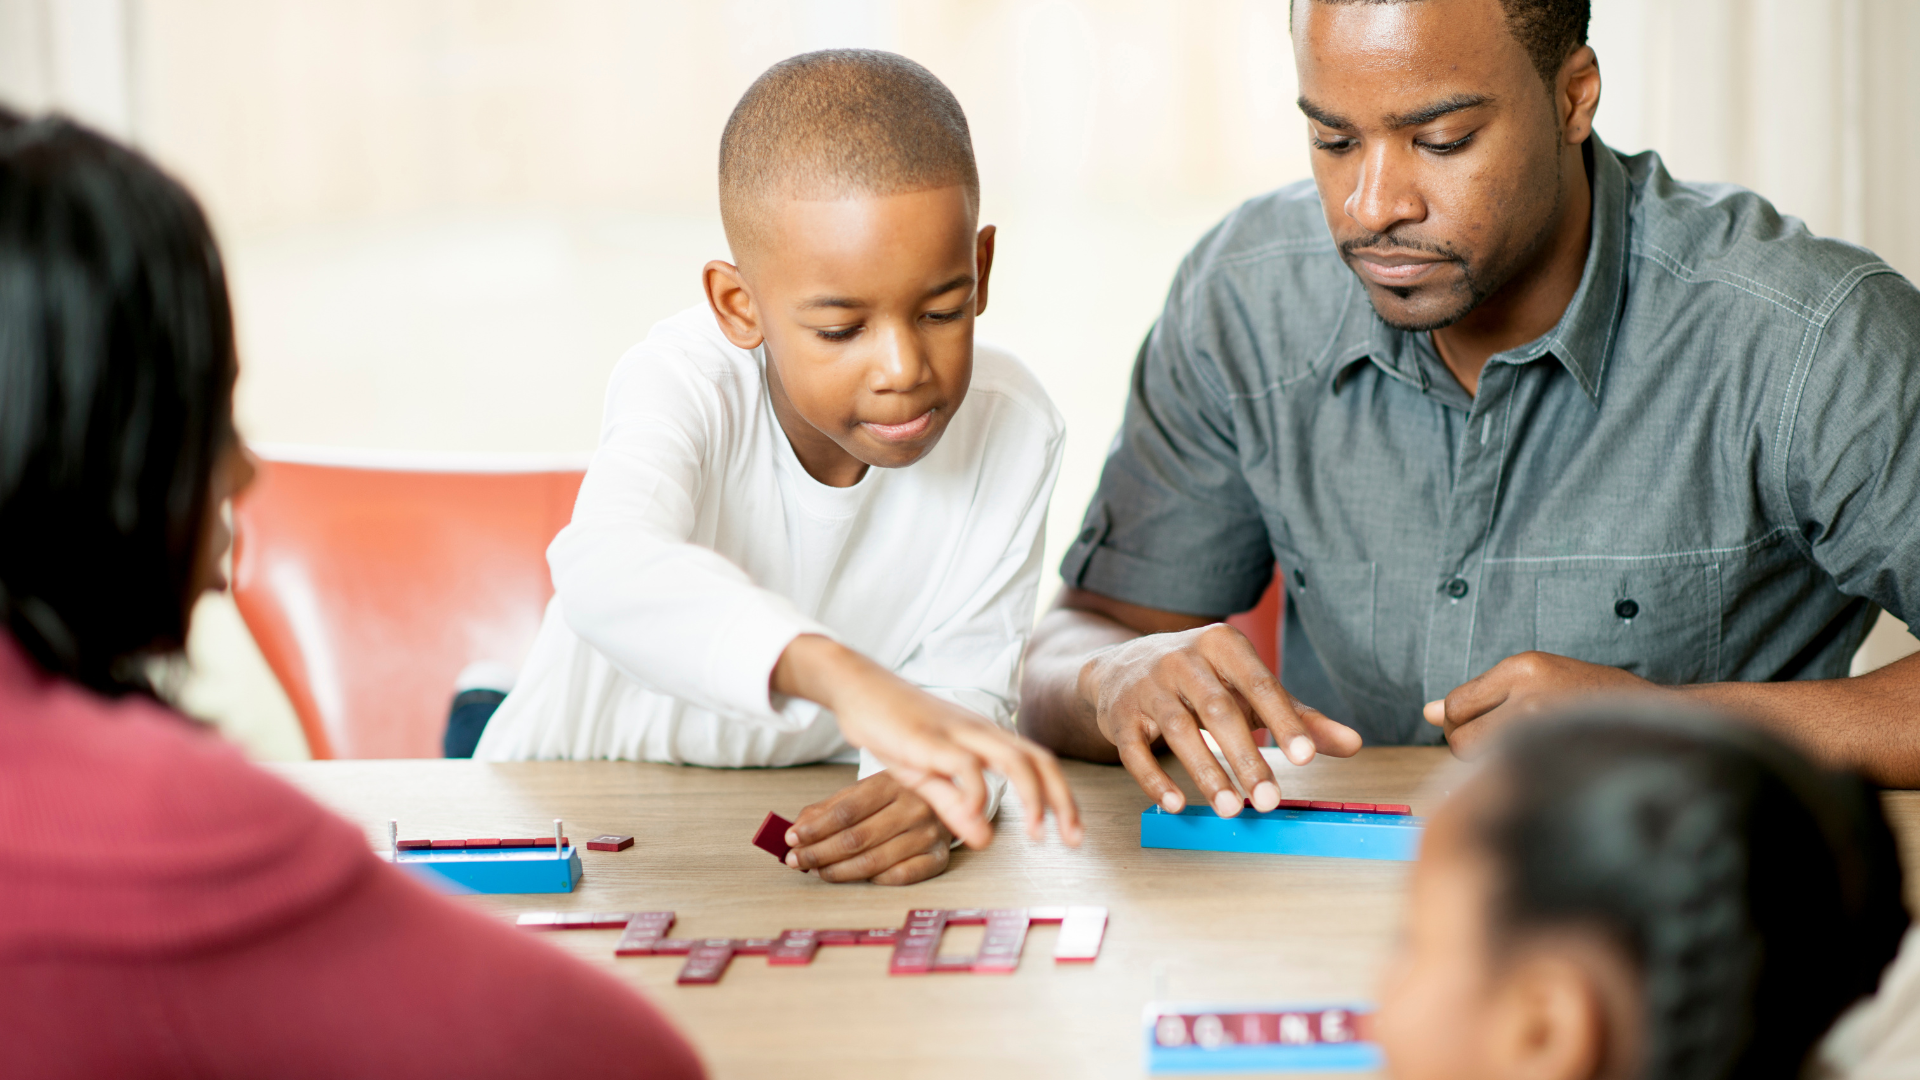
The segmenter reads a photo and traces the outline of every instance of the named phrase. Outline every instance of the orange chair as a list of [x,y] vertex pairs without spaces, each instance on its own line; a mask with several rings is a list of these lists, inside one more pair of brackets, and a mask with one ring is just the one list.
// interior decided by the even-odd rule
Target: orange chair
[[584,474],[585,459],[382,455],[256,447],[263,459],[258,479],[234,504],[233,594],[240,612],[295,708],[314,758],[438,758],[456,676],[470,662],[492,660],[516,666],[524,660],[553,589],[543,552],[569,518]]

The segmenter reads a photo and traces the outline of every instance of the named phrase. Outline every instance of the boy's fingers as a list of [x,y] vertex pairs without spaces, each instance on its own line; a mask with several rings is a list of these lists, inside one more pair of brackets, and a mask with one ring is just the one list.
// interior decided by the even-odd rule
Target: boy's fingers
[[897,792],[890,786],[859,782],[820,802],[804,808],[787,834],[788,843],[795,847],[814,844],[852,828],[893,803]]
[[1185,795],[1161,767],[1144,735],[1136,732],[1130,737],[1123,737],[1116,745],[1123,766],[1149,796],[1167,812],[1177,813],[1185,807]]
[[976,740],[981,744],[978,749],[989,766],[1002,774],[1017,793],[1026,812],[1026,822],[1029,835],[1037,838],[1043,825],[1047,802],[1032,761],[1022,741],[998,728],[969,733],[970,741]]
[[949,852],[944,843],[935,850],[909,858],[873,876],[871,882],[878,885],[895,886],[912,884],[942,874],[948,866],[950,859]]
[[983,800],[973,800],[946,778],[927,774],[919,783],[910,785],[913,791],[923,799],[952,833],[970,848],[983,848],[991,842],[992,829],[983,812]]
[[823,866],[818,870],[822,881],[836,883],[871,880],[897,866],[920,857],[930,855],[936,847],[945,850],[947,842],[937,827],[930,824],[923,828],[913,829],[845,860]]
[[842,830],[831,833],[811,843],[793,849],[799,869],[815,869],[843,861],[884,843],[922,824],[931,825],[933,819],[923,815],[917,808],[921,805],[917,799],[911,807],[897,801],[891,802],[876,812]]
[[1084,835],[1076,801],[1058,760],[1053,754],[1044,752],[1037,755],[1036,770],[1047,793],[1048,802],[1054,811],[1057,831],[1062,841],[1071,847],[1078,847]]

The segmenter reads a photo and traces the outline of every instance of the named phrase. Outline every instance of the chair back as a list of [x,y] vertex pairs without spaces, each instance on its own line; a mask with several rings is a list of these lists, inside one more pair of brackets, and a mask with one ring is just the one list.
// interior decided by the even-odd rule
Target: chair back
[[240,612],[293,705],[315,758],[438,758],[455,679],[464,666],[480,660],[522,664],[553,590],[544,551],[571,513],[584,474],[585,456],[397,455],[255,446],[262,460],[257,480],[234,504],[233,595]]

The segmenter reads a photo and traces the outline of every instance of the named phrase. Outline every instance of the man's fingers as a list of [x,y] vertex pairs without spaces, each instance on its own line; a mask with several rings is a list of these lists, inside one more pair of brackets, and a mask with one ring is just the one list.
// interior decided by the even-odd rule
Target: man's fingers
[[1168,813],[1179,813],[1185,806],[1185,795],[1161,767],[1145,736],[1137,735],[1115,744],[1122,764],[1140,787]]
[[1442,700],[1443,722],[1449,735],[1461,725],[1468,724],[1499,707],[1507,701],[1513,688],[1512,667],[1517,657],[1502,661],[1486,672],[1456,688]]
[[1277,808],[1281,797],[1277,782],[1270,768],[1254,743],[1242,700],[1216,680],[1213,670],[1203,668],[1189,676],[1181,691],[1217,744],[1228,765],[1257,810],[1265,811]]
[[1320,711],[1304,705],[1295,698],[1294,707],[1319,752],[1334,757],[1350,757],[1362,749],[1363,739],[1357,731],[1332,719]]
[[[1275,743],[1294,765],[1305,765],[1321,749],[1311,726],[1304,721],[1294,698],[1284,690],[1281,684],[1243,635],[1229,627],[1222,626],[1217,630],[1211,628],[1202,641],[1202,650],[1218,679],[1235,690],[1253,711],[1259,722],[1273,732]],[[1214,731],[1217,741],[1221,732]]]
[[895,886],[912,884],[942,874],[948,866],[950,859],[949,850],[943,842],[936,850],[912,857],[874,875],[870,880],[876,885]]
[[1161,721],[1160,726],[1168,746],[1185,767],[1206,800],[1220,817],[1235,817],[1243,808],[1243,800],[1200,734],[1200,730],[1192,716]]

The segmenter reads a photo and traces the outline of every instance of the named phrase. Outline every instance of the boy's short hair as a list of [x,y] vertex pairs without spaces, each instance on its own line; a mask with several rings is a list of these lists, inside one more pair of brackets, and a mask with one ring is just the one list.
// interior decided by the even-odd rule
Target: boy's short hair
[[807,53],[776,63],[749,87],[730,116],[721,140],[719,167],[720,206],[727,237],[737,257],[760,229],[760,207],[770,198],[832,200],[858,194],[885,195],[961,184],[977,208],[979,181],[966,118],[954,94],[925,67],[900,55],[877,50],[839,49]]

